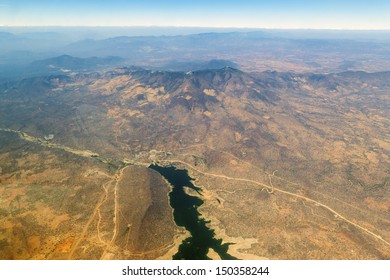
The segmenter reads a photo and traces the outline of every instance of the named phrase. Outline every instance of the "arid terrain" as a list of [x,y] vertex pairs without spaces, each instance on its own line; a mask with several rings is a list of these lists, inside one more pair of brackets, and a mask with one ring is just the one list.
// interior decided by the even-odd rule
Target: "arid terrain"
[[[247,72],[229,67],[191,71],[146,70],[138,67],[123,67],[109,70],[91,71],[73,71],[2,82],[0,89],[0,259],[170,259],[176,253],[180,244],[189,234],[184,228],[176,226],[169,200],[170,186],[159,173],[147,167],[153,163],[187,170],[200,191],[186,190],[190,195],[199,197],[204,203],[197,209],[217,238],[229,244],[228,254],[240,259],[390,259],[390,72],[374,72],[352,71],[324,74],[265,71]],[[218,254],[210,251],[208,257],[219,259]]]
[[156,258],[167,253],[172,246],[175,234],[179,230],[174,224],[171,210],[168,203],[168,187],[156,173],[140,167],[130,166],[117,170],[90,157],[90,154],[83,154],[73,151],[49,147],[23,139],[12,133],[1,131],[1,169],[2,173],[1,180],[1,259],[147,259]]

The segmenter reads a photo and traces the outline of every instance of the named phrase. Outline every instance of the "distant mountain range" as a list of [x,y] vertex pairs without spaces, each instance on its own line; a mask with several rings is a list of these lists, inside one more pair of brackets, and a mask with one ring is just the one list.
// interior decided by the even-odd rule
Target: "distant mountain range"
[[[219,33],[213,32],[187,35],[167,36],[123,36],[101,39],[92,39],[72,40],[68,38],[63,38],[56,32],[28,33],[17,35],[7,32],[0,32],[0,65],[28,64],[36,60],[42,60],[67,54],[71,56],[83,58],[98,57],[123,57],[126,61],[126,65],[135,65],[149,68],[175,70],[196,70],[214,67],[203,63],[213,60],[229,61],[235,64],[226,66],[238,67],[248,72],[268,70],[323,73],[363,70],[369,72],[387,71],[390,64],[390,42],[385,40],[381,41],[378,32],[378,40],[356,39],[352,36],[333,36],[323,36],[304,38],[302,31],[295,36],[293,31],[278,32],[253,31],[249,32],[231,32]],[[100,62],[91,61],[85,62],[86,67]]]

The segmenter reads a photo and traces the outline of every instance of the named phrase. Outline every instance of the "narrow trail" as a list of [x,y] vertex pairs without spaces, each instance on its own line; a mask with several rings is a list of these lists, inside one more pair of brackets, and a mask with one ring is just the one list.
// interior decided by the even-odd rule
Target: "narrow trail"
[[[97,235],[100,242],[107,246],[107,243],[101,239],[100,232],[100,226],[102,218],[101,216],[100,207],[99,207],[97,211],[98,216],[98,220],[96,228],[97,231]],[[108,197],[108,193],[109,189],[104,185],[103,184],[103,188],[105,192],[105,197],[100,206],[104,204],[107,201]],[[112,181],[111,179],[110,184]]]
[[78,247],[80,243],[84,238],[89,228],[100,208],[106,199],[107,194],[106,189],[107,191],[107,186],[112,183],[112,179],[103,185],[103,187],[104,191],[100,197],[93,211],[85,225],[84,224],[83,229],[81,233],[77,239],[73,244],[69,253],[67,259],[71,260],[75,251]]
[[126,167],[119,169],[118,171],[114,178],[115,183],[114,188],[114,214],[113,221],[114,225],[112,238],[101,255],[100,259],[104,259],[104,258],[106,254],[114,244],[118,234],[119,224],[118,216],[119,214],[118,203],[118,199],[119,183]]
[[171,159],[173,160],[169,160],[169,163],[180,163],[187,166],[198,173],[208,176],[218,178],[229,180],[244,182],[251,183],[262,187],[267,189],[272,192],[278,192],[282,193],[302,199],[308,202],[314,203],[316,206],[320,206],[326,209],[335,215],[335,217],[339,218],[350,224],[363,231],[369,235],[379,240],[389,246],[390,246],[390,243],[382,238],[381,236],[354,222],[345,217],[344,216],[328,206],[320,202],[310,198],[297,194],[290,192],[262,183],[253,180],[241,178],[231,177],[224,175],[205,172],[198,169],[192,165],[181,160]]

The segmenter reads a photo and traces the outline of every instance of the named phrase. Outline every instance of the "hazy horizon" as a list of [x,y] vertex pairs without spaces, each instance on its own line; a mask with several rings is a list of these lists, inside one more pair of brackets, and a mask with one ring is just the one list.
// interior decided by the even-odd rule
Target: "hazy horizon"
[[83,39],[104,39],[123,36],[127,36],[131,37],[136,36],[179,36],[192,35],[206,33],[244,33],[259,32],[274,37],[305,39],[353,39],[384,41],[390,41],[390,30],[365,30],[331,29],[315,29],[303,28],[297,29],[287,28],[283,29],[279,28],[249,28],[227,27],[223,28],[211,27],[168,26],[0,26],[0,32],[6,32],[18,35],[29,36],[33,34],[41,34],[42,37],[45,33],[56,33],[66,36],[61,39],[66,38],[75,41]]
[[336,0],[311,2],[299,0],[290,1],[284,0],[270,1],[255,1],[251,0],[235,1],[185,1],[172,0],[168,1],[147,0],[142,2],[134,1],[113,0],[109,2],[103,1],[48,1],[42,0],[30,1],[22,0],[8,1],[0,0],[0,26],[50,26],[101,27],[105,26],[120,27],[136,26],[185,27],[241,28],[283,29],[346,30],[390,30],[390,21],[388,15],[390,11],[390,2],[381,0],[366,1]]

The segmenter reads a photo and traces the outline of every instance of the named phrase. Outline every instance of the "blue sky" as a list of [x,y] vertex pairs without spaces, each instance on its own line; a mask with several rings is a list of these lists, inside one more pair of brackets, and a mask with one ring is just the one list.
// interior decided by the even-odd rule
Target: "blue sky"
[[303,28],[326,29],[385,29],[390,30],[390,0],[337,0],[318,1],[286,0],[241,0],[237,1],[227,0],[167,0],[163,1],[151,0],[140,0],[136,1],[114,0],[107,1],[95,0],[0,0],[0,26],[132,26],[191,26],[214,27],[244,27],[267,28]]

